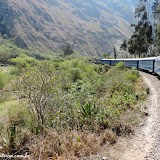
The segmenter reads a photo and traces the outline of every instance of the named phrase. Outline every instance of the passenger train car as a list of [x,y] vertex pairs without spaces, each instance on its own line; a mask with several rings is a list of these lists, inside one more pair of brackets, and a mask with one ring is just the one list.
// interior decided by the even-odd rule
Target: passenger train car
[[153,72],[154,72],[155,59],[157,58],[152,57],[150,58],[145,58],[139,59],[139,68],[142,69],[147,70]]
[[96,62],[97,64],[101,64],[105,65],[106,64],[115,66],[113,65],[115,65],[119,62],[122,62],[120,61],[124,62],[124,65],[128,67],[134,67],[138,69],[142,69],[148,71],[149,71],[158,75],[159,77],[160,75],[160,55],[159,57],[155,57],[143,58],[127,59],[96,59]]
[[158,75],[160,76],[160,57],[157,57],[155,60],[155,65],[154,72]]
[[124,59],[125,65],[126,66],[130,67],[134,67],[139,68],[139,60],[137,59]]

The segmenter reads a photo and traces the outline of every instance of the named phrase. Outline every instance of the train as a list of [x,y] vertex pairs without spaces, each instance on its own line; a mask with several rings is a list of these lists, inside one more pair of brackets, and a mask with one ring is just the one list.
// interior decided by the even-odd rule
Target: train
[[120,62],[124,62],[124,65],[127,67],[132,67],[136,68],[140,70],[143,70],[148,71],[159,76],[160,76],[160,56],[156,57],[141,58],[125,59],[103,59],[97,58],[96,60],[96,64],[100,64],[104,65],[106,64],[112,66],[113,66]]

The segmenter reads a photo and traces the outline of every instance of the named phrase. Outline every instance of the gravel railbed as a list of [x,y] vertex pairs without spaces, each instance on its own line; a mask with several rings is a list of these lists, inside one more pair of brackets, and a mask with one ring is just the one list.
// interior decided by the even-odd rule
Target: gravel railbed
[[146,78],[147,80],[148,81],[146,82],[151,83],[152,87],[152,89],[150,85],[149,87],[152,93],[152,90],[154,90],[155,94],[151,93],[151,96],[153,96],[152,99],[154,99],[154,102],[151,102],[156,106],[151,106],[152,108],[154,107],[155,109],[155,113],[152,114],[156,115],[153,117],[152,132],[153,141],[151,142],[151,146],[148,153],[146,153],[146,156],[144,158],[147,160],[160,160],[160,80],[156,77],[145,73],[141,73],[141,74],[145,80]]
[[146,155],[140,159],[149,160],[160,160],[160,81],[157,77],[147,73],[141,72],[140,73],[145,83],[150,89],[150,95],[146,104],[148,108],[148,111],[149,115],[147,119],[146,123],[144,126],[144,130],[140,131],[141,132],[144,145],[144,149],[141,151],[145,152],[141,155]]

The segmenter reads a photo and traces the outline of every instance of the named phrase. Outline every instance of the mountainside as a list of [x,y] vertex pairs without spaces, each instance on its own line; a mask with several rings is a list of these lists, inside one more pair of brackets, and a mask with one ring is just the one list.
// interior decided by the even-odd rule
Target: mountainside
[[9,38],[13,39],[16,45],[23,48],[31,47],[40,49],[45,50],[47,49],[58,52],[65,47],[69,43],[77,51],[84,55],[95,55],[111,51],[114,45],[115,46],[119,44],[117,43],[125,37],[131,36],[132,30],[129,23],[133,22],[134,7],[136,6],[138,0],[133,1],[129,0],[62,0],[0,0],[0,31],[1,35],[5,38]]

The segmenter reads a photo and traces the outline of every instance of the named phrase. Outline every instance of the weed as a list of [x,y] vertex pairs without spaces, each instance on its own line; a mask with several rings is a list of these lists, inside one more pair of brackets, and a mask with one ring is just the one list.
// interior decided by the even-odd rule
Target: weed
[[150,88],[146,88],[146,91],[147,95],[150,94]]

